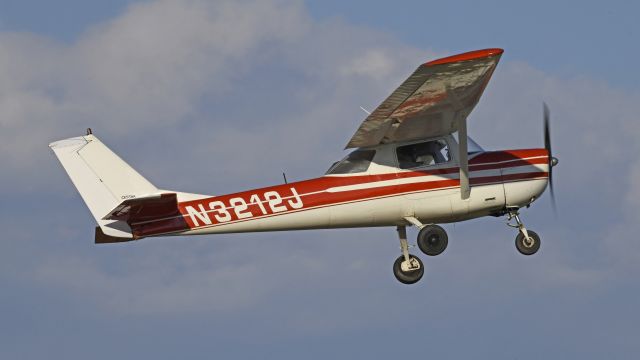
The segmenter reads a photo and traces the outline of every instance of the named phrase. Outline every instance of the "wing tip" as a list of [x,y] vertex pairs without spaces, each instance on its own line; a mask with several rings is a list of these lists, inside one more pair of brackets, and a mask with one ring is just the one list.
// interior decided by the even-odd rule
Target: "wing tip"
[[424,64],[426,66],[430,66],[450,63],[464,61],[472,60],[489,57],[498,56],[502,54],[504,50],[500,48],[489,48],[487,49],[477,50],[454,55],[430,61]]

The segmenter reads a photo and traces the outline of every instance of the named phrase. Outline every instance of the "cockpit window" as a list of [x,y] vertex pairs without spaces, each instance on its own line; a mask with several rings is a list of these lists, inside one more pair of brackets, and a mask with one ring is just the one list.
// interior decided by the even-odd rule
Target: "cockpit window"
[[[473,139],[469,136],[468,135],[467,140],[468,154],[471,155],[473,154],[485,152],[485,150]],[[459,134],[460,133],[456,132],[452,134],[457,143],[459,143]]]
[[468,154],[471,154],[485,152],[485,150],[476,142],[470,137],[468,137]]
[[325,174],[345,174],[365,172],[368,168],[375,155],[375,150],[357,150],[352,152],[346,157],[340,161],[335,163]]
[[442,139],[429,141],[399,147],[396,149],[399,167],[403,169],[407,169],[424,166],[434,165],[447,162],[450,160],[450,155],[448,145],[446,141]]

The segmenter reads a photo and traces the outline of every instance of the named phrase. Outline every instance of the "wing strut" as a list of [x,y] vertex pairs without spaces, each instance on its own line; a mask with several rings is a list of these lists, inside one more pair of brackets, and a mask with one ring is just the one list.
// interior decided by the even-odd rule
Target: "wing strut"
[[457,121],[458,135],[459,173],[461,197],[463,201],[470,197],[470,189],[468,167],[468,152],[467,119],[467,114],[464,113],[464,107],[462,102],[454,91],[446,84],[446,91],[447,97],[454,109],[456,109],[455,117]]
[[469,175],[468,170],[468,156],[467,133],[467,125],[465,117],[458,117],[458,133],[459,147],[458,147],[460,175],[460,183],[461,197],[464,201],[470,197]]

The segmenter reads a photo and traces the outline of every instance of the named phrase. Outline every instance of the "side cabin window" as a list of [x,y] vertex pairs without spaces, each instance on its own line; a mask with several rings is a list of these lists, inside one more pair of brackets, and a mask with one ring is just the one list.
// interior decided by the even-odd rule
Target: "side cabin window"
[[369,168],[370,164],[373,159],[375,155],[375,150],[357,150],[352,152],[346,157],[340,161],[333,164],[326,174],[347,174],[365,172]]
[[402,169],[407,169],[444,163],[450,161],[450,156],[448,144],[444,139],[438,139],[409,145],[401,146],[396,149],[399,166]]

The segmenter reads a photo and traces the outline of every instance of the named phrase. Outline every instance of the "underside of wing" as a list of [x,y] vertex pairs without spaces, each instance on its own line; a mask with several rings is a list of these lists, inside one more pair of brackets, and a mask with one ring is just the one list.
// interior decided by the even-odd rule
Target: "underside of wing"
[[490,79],[503,51],[502,49],[485,49],[452,56],[424,63],[364,120],[345,148],[376,146],[380,144],[413,140],[453,133],[458,130],[460,120],[464,121],[477,103]]

